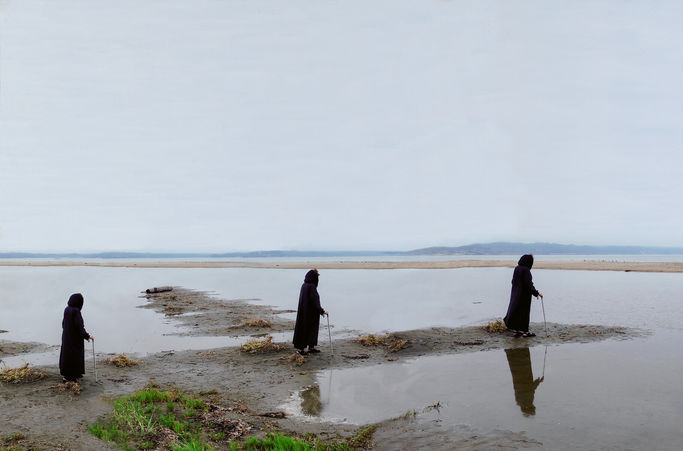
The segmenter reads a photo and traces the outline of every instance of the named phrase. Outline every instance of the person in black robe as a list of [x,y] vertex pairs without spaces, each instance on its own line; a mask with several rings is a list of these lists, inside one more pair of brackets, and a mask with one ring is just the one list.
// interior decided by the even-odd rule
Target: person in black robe
[[512,377],[515,399],[522,412],[526,416],[530,416],[535,415],[536,411],[534,403],[534,398],[536,389],[544,379],[544,376],[533,380],[533,373],[531,363],[529,348],[511,348],[505,350],[506,355]]
[[83,306],[84,298],[80,293],[76,293],[70,296],[67,306],[64,311],[62,326],[63,330],[62,335],[62,342],[59,362],[60,372],[64,381],[75,381],[83,376],[85,372],[84,355],[84,340],[94,340],[94,337],[85,330],[81,310]]
[[[321,351],[315,348],[318,342],[318,337],[320,317],[329,313],[320,306],[320,299],[317,289],[319,278],[319,274],[317,270],[313,269],[306,274],[305,279],[300,291],[296,322],[293,337],[293,343],[298,353],[304,355],[309,352],[316,353]],[[308,351],[304,350],[308,345]]]
[[542,293],[537,291],[532,281],[531,269],[533,265],[533,255],[529,254],[525,254],[520,259],[517,266],[514,271],[513,275],[511,293],[509,305],[504,321],[508,329],[515,330],[515,336],[532,337],[536,335],[529,331],[529,324],[531,301],[531,296],[543,297]]

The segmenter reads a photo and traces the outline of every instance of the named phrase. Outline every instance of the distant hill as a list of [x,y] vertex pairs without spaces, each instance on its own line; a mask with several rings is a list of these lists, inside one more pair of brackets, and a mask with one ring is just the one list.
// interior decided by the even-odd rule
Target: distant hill
[[532,253],[538,255],[672,255],[676,254],[683,255],[683,248],[665,247],[619,246],[593,246],[571,245],[552,243],[531,243],[495,242],[493,243],[480,243],[454,247],[431,247],[407,251],[310,251],[288,250],[272,250],[245,252],[211,253],[172,253],[150,252],[110,252],[88,253],[46,253],[0,252],[0,258],[7,259],[30,259],[34,258],[53,259],[65,258],[72,259],[161,259],[172,258],[176,259],[189,258],[314,258],[349,257],[416,256],[456,255],[521,255],[527,253]]
[[11,259],[24,259],[39,258],[56,259],[63,258],[76,259],[80,258],[87,259],[124,259],[181,258],[279,258],[296,257],[303,258],[348,257],[404,255],[404,252],[384,251],[298,251],[269,250],[263,251],[220,253],[187,253],[133,252],[110,252],[88,253],[37,253],[15,252],[0,252],[0,258]]
[[405,253],[405,255],[520,255],[528,253],[540,255],[660,255],[683,254],[683,248],[665,247],[619,246],[602,246],[570,245],[551,243],[527,243],[505,242],[496,242],[492,243],[480,243],[454,247],[432,247],[414,250]]

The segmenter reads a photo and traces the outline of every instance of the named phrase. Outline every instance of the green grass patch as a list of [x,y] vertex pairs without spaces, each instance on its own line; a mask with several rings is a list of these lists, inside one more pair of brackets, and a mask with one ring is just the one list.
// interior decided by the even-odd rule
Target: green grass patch
[[372,446],[372,437],[378,425],[372,425],[360,429],[354,436],[342,441],[327,441],[318,439],[313,434],[308,434],[303,438],[298,438],[289,436],[276,432],[269,433],[265,439],[254,437],[250,438],[245,442],[237,444],[233,442],[231,445],[231,451],[239,450],[254,451],[348,451],[368,449]]
[[346,451],[351,449],[346,443],[336,443],[316,441],[315,439],[311,440],[300,439],[276,433],[269,433],[265,439],[261,439],[253,437],[246,441],[243,448],[236,448],[251,451],[342,451]]
[[113,404],[113,411],[109,418],[87,426],[90,433],[104,441],[113,442],[117,447],[127,450],[165,448],[185,450],[204,450],[213,449],[212,444],[203,438],[208,432],[197,417],[210,409],[202,399],[181,392],[175,388],[164,391],[155,386],[151,386],[127,396],[116,399]]
[[181,392],[177,389],[163,390],[155,384],[135,393],[114,400],[112,413],[108,417],[88,426],[89,432],[100,439],[111,443],[121,449],[130,450],[169,449],[176,451],[206,451],[218,449],[265,451],[345,451],[370,448],[376,425],[361,429],[353,436],[344,440],[325,441],[308,434],[304,438],[294,437],[271,431],[265,438],[253,437],[243,440],[250,428],[246,422],[238,418],[235,410],[207,403],[199,397]]

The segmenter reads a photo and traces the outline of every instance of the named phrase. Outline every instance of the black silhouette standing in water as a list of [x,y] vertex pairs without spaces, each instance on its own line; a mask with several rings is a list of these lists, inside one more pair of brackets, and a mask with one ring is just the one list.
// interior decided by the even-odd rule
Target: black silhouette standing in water
[[[321,351],[315,348],[318,342],[318,337],[320,317],[321,316],[329,313],[320,306],[320,299],[317,289],[319,278],[319,274],[317,270],[313,269],[306,274],[305,279],[300,291],[296,322],[293,339],[293,343],[298,353],[304,355],[309,352],[316,353]],[[308,346],[308,352],[304,349]]]
[[540,383],[544,380],[544,376],[533,380],[533,375],[529,348],[513,348],[505,350],[512,378],[516,402],[525,416],[535,415],[536,411],[534,404],[535,391]]
[[68,305],[65,309],[62,324],[62,343],[59,362],[60,372],[64,381],[75,381],[83,376],[85,372],[84,357],[84,340],[94,340],[94,337],[85,330],[81,310],[83,306],[84,298],[80,293],[75,293],[69,298]]
[[504,319],[507,328],[515,331],[515,336],[534,337],[535,333],[529,332],[529,325],[531,301],[531,296],[539,297],[543,297],[542,293],[536,290],[532,281],[531,269],[533,265],[533,255],[529,254],[525,254],[520,259],[517,266],[514,271],[513,275],[511,293],[509,305],[507,313]]

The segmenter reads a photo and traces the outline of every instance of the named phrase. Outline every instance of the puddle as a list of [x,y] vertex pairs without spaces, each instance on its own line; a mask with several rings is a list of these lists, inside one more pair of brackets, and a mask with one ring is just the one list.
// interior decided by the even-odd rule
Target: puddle
[[[282,408],[289,413],[314,421],[327,421],[366,424],[402,417],[418,424],[422,434],[431,427],[443,434],[443,428],[476,428],[478,435],[494,431],[524,432],[528,437],[554,449],[651,448],[655,436],[658,449],[676,449],[683,436],[679,427],[683,419],[683,396],[680,389],[680,375],[683,368],[683,359],[672,358],[683,335],[676,333],[662,333],[650,338],[585,344],[567,344],[548,347],[516,348],[467,354],[425,357],[403,362],[373,366],[320,372],[314,385],[292,395]],[[402,438],[406,443],[416,438],[407,436]]]

